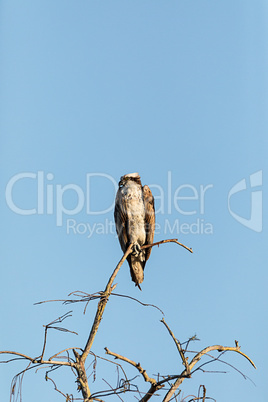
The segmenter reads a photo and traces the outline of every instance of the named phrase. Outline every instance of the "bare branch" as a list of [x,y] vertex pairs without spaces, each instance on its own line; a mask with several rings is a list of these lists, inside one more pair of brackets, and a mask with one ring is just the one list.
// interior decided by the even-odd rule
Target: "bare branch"
[[244,353],[240,351],[240,345],[239,347],[237,340],[236,342],[236,346],[234,347],[225,347],[220,345],[216,345],[210,346],[204,349],[195,355],[190,364],[191,369],[193,368],[196,363],[200,360],[202,356],[214,350],[216,350],[219,352],[228,351],[232,351],[236,352],[240,354],[248,360],[255,369],[256,369],[256,367],[252,360]]
[[132,252],[132,244],[130,244],[127,250],[116,267],[108,282],[100,300],[98,306],[94,321],[86,346],[82,355],[81,356],[81,362],[83,362],[84,363],[90,351],[101,321],[102,320],[102,316],[107,303],[109,297],[112,291],[111,287],[112,289],[113,282],[123,263],[126,259],[128,255]]
[[112,352],[106,347],[105,348],[106,353],[110,355],[116,357],[114,358],[119,359],[128,363],[135,367],[141,374],[146,382],[150,382],[151,386],[149,390],[140,401],[141,402],[147,402],[154,394],[157,390],[161,389],[164,385],[161,384],[154,379],[148,376],[146,370],[141,367],[140,363],[137,363],[123,356],[116,353]]
[[66,395],[61,391],[57,388],[55,381],[49,377],[48,376],[46,372],[45,380],[48,381],[48,380],[52,382],[54,386],[55,391],[56,391],[62,395],[66,398],[66,401],[70,401],[71,399],[70,400],[70,395],[66,394],[68,395]]
[[31,361],[32,362],[35,360],[29,356],[26,355],[18,352],[10,351],[0,351],[0,354],[5,354],[18,356]]
[[6,354],[18,356],[27,360],[34,364],[44,364],[51,365],[66,366],[70,366],[74,367],[74,363],[70,362],[57,361],[51,360],[39,360],[39,358],[33,358],[24,354],[18,352],[10,351],[0,351],[0,354]]
[[[240,348],[237,341],[235,341],[236,346],[234,347],[226,347],[219,345],[210,346],[205,348],[201,351],[196,354],[193,358],[189,364],[189,369],[191,373],[193,371],[192,370],[195,365],[202,357],[203,356],[214,350],[218,351],[219,352],[228,351],[232,351],[236,352],[240,354],[244,357],[251,363],[254,368],[256,368],[255,364],[253,362],[247,355],[240,351]],[[180,386],[184,379],[187,374],[187,370],[185,370],[181,373],[181,377],[177,379],[163,399],[163,402],[168,402],[179,386]]]
[[[94,400],[104,402],[99,398],[115,395],[121,400],[124,400],[118,395],[128,392],[133,392],[141,398],[139,402],[146,402],[161,389],[166,392],[163,402],[167,402],[171,400],[176,400],[180,392],[179,387],[185,378],[189,378],[194,373],[198,370],[203,370],[202,367],[207,364],[217,360],[222,362],[219,357],[227,351],[233,351],[239,353],[244,357],[256,368],[253,362],[245,353],[241,352],[237,341],[235,341],[235,347],[226,347],[219,345],[209,346],[198,352],[187,351],[190,341],[197,339],[195,335],[186,342],[185,349],[162,317],[161,321],[165,326],[173,340],[179,353],[184,369],[180,374],[172,375],[162,375],[158,374],[157,380],[149,376],[146,371],[140,364],[126,357],[110,351],[108,348],[105,348],[106,354],[129,364],[136,368],[146,382],[150,384],[148,392],[143,397],[137,386],[131,382],[137,377],[129,380],[123,368],[120,364],[96,355],[91,350],[94,341],[108,301],[111,295],[128,298],[137,302],[144,306],[154,307],[164,314],[157,306],[143,303],[137,299],[127,295],[112,293],[117,285],[113,283],[123,263],[132,251],[132,245],[131,243],[125,253],[115,268],[107,283],[106,287],[104,291],[91,294],[79,291],[72,292],[68,296],[72,296],[80,300],[59,300],[65,304],[79,302],[86,302],[85,313],[89,301],[99,299],[94,320],[84,349],[78,348],[66,348],[55,354],[47,360],[44,360],[48,333],[48,329],[54,329],[65,332],[76,333],[57,325],[70,316],[70,311],[45,326],[44,340],[40,357],[34,358],[24,354],[10,351],[2,351],[0,354],[7,354],[12,357],[6,362],[18,359],[23,359],[28,360],[27,366],[25,370],[15,376],[12,385],[12,395],[15,395],[16,382],[19,381],[19,387],[26,371],[41,366],[47,369],[46,376],[46,380],[50,380],[53,384],[55,389],[65,397],[67,401],[74,400],[72,395],[65,394],[58,389],[54,381],[48,377],[48,373],[63,366],[70,367],[77,379],[78,387],[82,392],[83,402],[89,402]],[[114,389],[106,380],[104,380],[110,389],[91,393],[89,386],[88,378],[93,375],[95,381],[97,357],[116,365],[118,374],[117,385]],[[166,243],[176,243],[192,253],[192,249],[182,244],[176,239],[169,239],[143,246],[140,249],[144,249]],[[212,399],[206,396],[206,390],[205,386],[200,386],[198,396],[188,395],[187,400],[191,397],[193,397],[192,401]],[[204,355],[211,357],[210,361],[194,367]],[[86,370],[85,365],[86,360],[89,354],[94,356],[94,359]],[[208,354],[212,351],[216,351],[221,354],[217,358]],[[195,353],[190,363],[186,353]],[[69,350],[73,351],[74,357],[72,360],[69,355]],[[119,377],[119,367],[124,374],[123,378]],[[87,371],[92,366],[92,370],[88,377]],[[201,397],[201,387],[203,387],[203,394]],[[38,304],[45,303],[40,301]]]
[[161,321],[164,325],[165,325],[168,331],[175,343],[178,350],[184,366],[185,366],[187,374],[190,375],[190,370],[187,358],[186,358],[183,350],[182,350],[180,342],[175,337],[173,333],[165,321],[163,317]]
[[122,371],[124,375],[126,381],[128,381],[128,379],[125,371],[122,366],[123,365],[121,365],[118,363],[113,361],[97,355],[95,354],[91,351],[90,354],[94,355],[95,357],[108,362],[116,365],[118,369],[119,366]]
[[29,367],[31,366],[31,362],[30,361],[24,370],[14,376],[11,384],[10,401],[12,400],[12,399],[16,401],[17,399],[15,396],[17,381],[19,382],[19,386],[17,391],[17,395],[21,394],[21,388],[24,375],[26,372],[27,371],[33,368],[34,367]]
[[190,252],[193,253],[193,252],[192,248],[190,248],[179,242],[178,243],[178,239],[165,239],[167,240],[163,240],[152,244],[141,246],[141,249],[143,249],[151,247],[158,245],[166,243],[173,242],[181,246],[186,249]]
[[114,391],[115,395],[117,395],[117,396],[120,400],[124,402],[122,398],[116,393],[116,389],[112,389],[114,388],[104,379],[103,380],[111,389],[112,390]]
[[140,363],[137,363],[123,356],[116,353],[112,352],[106,347],[104,348],[107,354],[108,354],[115,357],[117,359],[119,359],[128,363],[135,367],[142,375],[145,381],[155,385],[157,383],[155,379],[149,377],[146,371],[146,370],[141,367]]
[[91,399],[91,393],[89,389],[87,377],[85,367],[85,362],[89,354],[100,324],[107,303],[110,296],[116,285],[113,285],[113,282],[123,263],[126,259],[128,255],[132,252],[132,244],[130,244],[127,250],[124,255],[119,262],[113,272],[106,286],[105,291],[101,293],[100,299],[95,316],[95,317],[87,342],[83,352],[81,355],[74,349],[73,350],[76,360],[74,364],[77,374],[77,379],[81,387],[83,397],[85,401],[89,401]]
[[82,349],[80,348],[75,348],[69,347],[71,348],[67,348],[57,353],[49,358],[48,361],[50,361],[54,358],[65,352],[65,351],[72,350],[76,349],[82,351]]
[[117,296],[121,297],[128,298],[135,301],[144,306],[152,307],[160,311],[161,313],[161,314],[165,315],[163,311],[158,307],[152,304],[148,304],[144,303],[133,297],[126,295],[119,294],[113,293],[110,294],[113,296]]

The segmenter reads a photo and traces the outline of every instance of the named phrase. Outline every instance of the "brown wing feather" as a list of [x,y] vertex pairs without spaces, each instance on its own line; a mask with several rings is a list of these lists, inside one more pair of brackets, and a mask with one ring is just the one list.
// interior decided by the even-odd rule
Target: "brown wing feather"
[[[144,187],[143,185],[143,197],[145,209],[145,217],[146,239],[146,243],[144,244],[151,244],[153,243],[155,227],[155,213],[154,202],[154,198],[150,189],[146,184]],[[145,249],[145,254],[146,260],[148,260],[150,256],[152,247]]]
[[116,229],[118,236],[119,241],[123,252],[124,252],[124,254],[127,249],[128,245],[127,226],[127,215],[125,203],[124,199],[121,197],[120,188],[117,193],[115,204],[114,217],[115,219]]

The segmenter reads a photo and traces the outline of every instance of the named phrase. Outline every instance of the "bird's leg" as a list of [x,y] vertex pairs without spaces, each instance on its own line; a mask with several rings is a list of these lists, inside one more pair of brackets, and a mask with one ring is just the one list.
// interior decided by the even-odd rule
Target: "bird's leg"
[[141,250],[140,246],[137,242],[133,244],[132,253],[135,257],[138,257],[141,251]]

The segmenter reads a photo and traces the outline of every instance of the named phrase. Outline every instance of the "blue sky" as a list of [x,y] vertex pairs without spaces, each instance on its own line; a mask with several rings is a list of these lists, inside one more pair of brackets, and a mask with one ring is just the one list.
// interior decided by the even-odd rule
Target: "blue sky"
[[[117,278],[117,292],[159,306],[165,313],[165,319],[181,342],[196,334],[200,340],[193,345],[195,351],[212,344],[233,345],[235,338],[259,368],[255,371],[241,356],[229,354],[224,357],[253,381],[245,380],[240,374],[225,365],[210,366],[211,370],[226,370],[227,374],[198,374],[182,386],[183,397],[197,393],[199,384],[205,384],[208,395],[222,402],[265,400],[267,372],[263,347],[267,338],[267,270],[265,264],[267,238],[265,190],[267,163],[267,5],[265,1],[230,0],[110,1],[3,1],[0,6],[1,156],[1,254],[2,260],[0,349],[39,355],[42,347],[44,325],[71,309],[58,303],[33,306],[36,301],[66,298],[68,293],[77,290],[92,293],[104,289],[109,276],[121,257],[121,250],[112,225],[115,184],[124,173],[139,172],[143,183],[150,185],[156,198],[157,222],[156,241],[176,237],[194,250],[193,254],[171,243],[154,249],[146,267],[142,293],[132,284],[127,264],[123,266]],[[156,309],[142,307],[129,300],[115,297],[110,300],[93,347],[95,353],[104,357],[104,347],[140,362],[150,375],[176,373],[183,370],[176,350],[160,320],[162,316]],[[65,347],[84,346],[96,306],[93,302],[84,316],[82,305],[71,306],[74,316],[64,323],[71,330],[79,332],[79,336],[54,332],[50,334],[48,348],[50,355]],[[44,370],[26,374],[23,384],[24,401],[31,402],[48,400],[59,401],[63,399],[44,378]],[[1,400],[8,402],[11,378],[25,366],[15,363],[0,366]],[[90,384],[92,391],[106,386],[102,379],[116,383],[115,369],[100,362],[97,367],[97,382]],[[74,378],[64,370],[54,374],[59,388],[76,396]],[[232,194],[232,190],[238,182],[244,189]],[[128,395],[127,401],[135,400],[134,395]],[[138,374],[130,368],[130,377]]]

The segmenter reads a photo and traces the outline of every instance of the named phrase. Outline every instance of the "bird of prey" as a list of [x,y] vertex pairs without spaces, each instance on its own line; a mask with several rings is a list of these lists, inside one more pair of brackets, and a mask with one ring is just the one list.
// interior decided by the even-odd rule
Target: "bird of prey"
[[147,185],[142,186],[139,173],[131,173],[122,176],[119,182],[119,187],[116,195],[114,215],[117,233],[122,250],[125,253],[129,245],[133,243],[133,251],[127,258],[130,269],[131,277],[141,291],[140,284],[143,282],[145,265],[151,253],[151,247],[141,250],[141,246],[153,243],[155,224],[155,218],[154,199],[150,189]]

